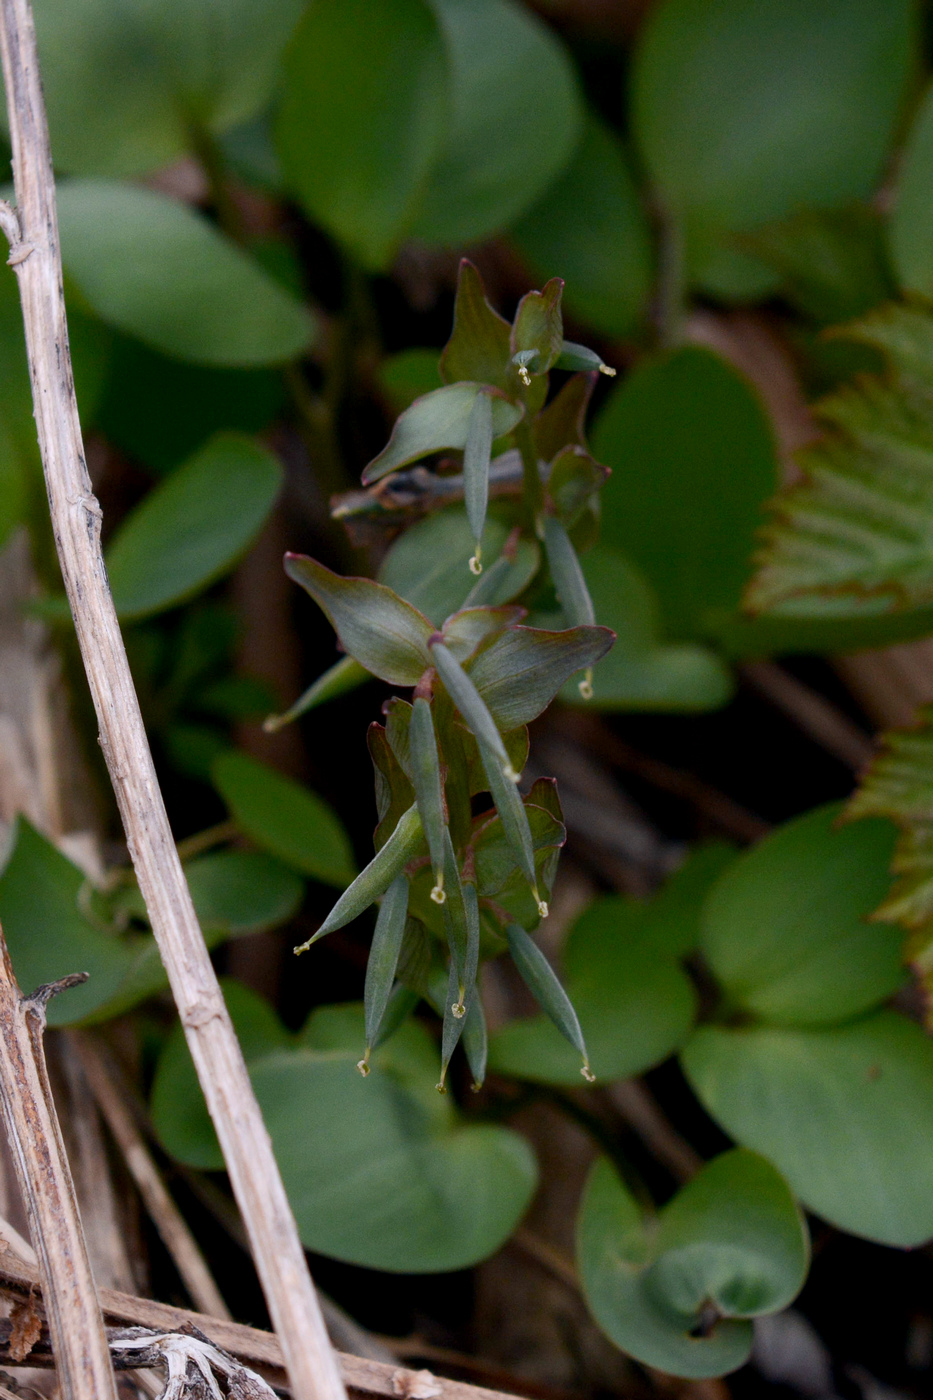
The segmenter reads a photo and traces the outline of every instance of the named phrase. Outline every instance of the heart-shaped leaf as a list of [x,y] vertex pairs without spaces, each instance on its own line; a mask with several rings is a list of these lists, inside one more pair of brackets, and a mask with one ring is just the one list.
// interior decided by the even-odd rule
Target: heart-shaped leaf
[[342,578],[307,556],[287,553],[285,563],[287,574],[305,589],[327,615],[345,651],[373,674],[393,685],[413,686],[432,663],[427,643],[435,631],[425,617],[385,586],[365,578]]
[[767,271],[729,246],[729,235],[783,217],[802,207],[837,207],[871,196],[882,176],[914,65],[915,11],[909,0],[771,0],[667,0],[655,8],[640,35],[633,76],[633,119],[642,154],[663,205],[681,222],[686,234],[688,271],[709,289],[729,295],[758,294],[769,287]]
[[417,399],[397,420],[386,448],[368,464],[363,474],[363,484],[369,484],[394,471],[433,453],[443,450],[461,450],[466,446],[472,412],[477,395],[481,392],[487,393],[491,400],[493,437],[498,437],[510,431],[522,417],[523,409],[499,391],[475,383],[459,382],[445,386]]
[[418,0],[341,0],[341,4],[315,3],[308,6],[286,56],[284,96],[277,125],[277,143],[286,180],[314,220],[322,224],[371,268],[383,268],[391,259],[414,214],[426,177],[437,159],[448,124],[446,92],[448,69],[443,39],[431,6]]
[[563,299],[568,310],[594,329],[610,336],[629,336],[638,325],[646,308],[652,276],[652,257],[649,230],[636,183],[617,136],[593,114],[589,112],[578,147],[568,165],[537,202],[510,228],[510,237],[540,277],[561,276],[567,280]]
[[283,472],[278,460],[252,440],[235,434],[218,434],[187,462],[166,478],[122,521],[106,552],[107,568],[116,607],[122,618],[142,618],[172,607],[208,586],[230,569],[256,537],[272,509],[281,488]]
[[885,1000],[904,982],[900,929],[868,920],[888,890],[890,863],[896,837],[894,825],[880,818],[839,826],[840,806],[821,807],[787,823],[738,859],[722,876],[709,895],[704,910],[701,950],[733,1006],[780,1025],[821,1025],[849,1018]]
[[893,1246],[918,1246],[933,1236],[933,1046],[920,1028],[896,1013],[883,1009],[842,1027],[809,1030],[765,1026],[735,1029],[708,1025],[697,1030],[681,1055],[684,1071],[706,1110],[740,1143],[763,1154],[779,1168],[805,1206],[841,1229]]
[[218,133],[257,114],[269,101],[276,83],[280,54],[301,12],[301,0],[227,0],[221,11],[206,0],[167,0],[155,6],[132,0],[114,5],[106,0],[81,0],[65,5],[39,0],[34,12],[56,167],[80,174],[136,175],[194,153],[192,127]]
[[242,752],[231,750],[220,755],[212,766],[213,779],[238,826],[260,847],[311,878],[342,889],[354,878],[355,868],[351,846],[344,828],[330,806],[311,790]]
[[660,600],[664,635],[680,638],[705,637],[707,613],[714,608],[737,612],[749,572],[763,505],[777,486],[777,461],[768,418],[748,383],[720,358],[704,349],[688,347],[642,362],[612,394],[598,419],[593,437],[596,458],[613,469],[602,494],[602,541],[632,559],[645,573]]
[[203,365],[245,367],[285,363],[306,351],[315,330],[306,308],[262,269],[260,265],[187,206],[154,191],[106,180],[69,180],[57,189],[62,253],[66,271],[101,320],[168,355]]
[[[492,1253],[504,1242],[526,1209],[536,1184],[535,1162],[524,1140],[504,1127],[464,1125],[448,1098],[436,1094],[437,1052],[426,1031],[409,1021],[372,1055],[370,1076],[362,1079],[355,1067],[365,1040],[363,1007],[328,1007],[314,1013],[299,1038],[292,1040],[273,1018],[260,1027],[252,1004],[260,1000],[243,989],[234,997],[228,984],[225,990],[303,1241],[308,1248],[346,1261],[395,1272],[440,1272],[467,1267]],[[174,1033],[160,1059],[153,1090],[152,1112],[162,1142],[180,1161],[213,1170],[223,1163],[180,1029]]]
[[479,241],[506,227],[534,201],[566,164],[578,139],[583,115],[573,68],[565,49],[550,29],[532,13],[512,0],[431,0],[441,28],[449,63],[450,119],[441,154],[428,179],[412,233],[417,238],[451,247]]
[[714,1159],[654,1218],[646,1216],[606,1159],[598,1160],[589,1178],[578,1223],[577,1248],[580,1273],[587,1302],[599,1325],[612,1341],[639,1361],[671,1374],[693,1378],[716,1376],[735,1370],[747,1360],[754,1336],[749,1318],[781,1310],[792,1301],[806,1277],[809,1255],[806,1227],[785,1181],[764,1158],[743,1150],[732,1150]]

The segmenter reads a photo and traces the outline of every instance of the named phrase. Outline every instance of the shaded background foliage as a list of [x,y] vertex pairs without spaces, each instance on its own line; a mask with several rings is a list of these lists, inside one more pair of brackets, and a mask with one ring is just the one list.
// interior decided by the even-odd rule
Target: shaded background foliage
[[[76,379],[113,584],[177,837],[316,1273],[344,1306],[379,1333],[418,1333],[407,1352],[534,1394],[661,1391],[728,1371],[736,1394],[789,1387],[807,1395],[928,1391],[933,1360],[933,1053],[925,1027],[933,953],[933,815],[930,720],[933,553],[929,478],[933,423],[933,117],[926,8],[909,0],[550,0],[274,0],[210,4],[36,0],[52,138]],[[567,521],[599,622],[617,634],[585,704],[573,679],[533,729],[528,779],[557,774],[563,810],[531,802],[542,851],[567,840],[541,945],[572,993],[599,1087],[580,1088],[579,1061],[499,957],[483,968],[492,1075],[475,1098],[458,1060],[447,1099],[434,1093],[439,1023],[424,1000],[357,1076],[369,919],[337,931],[298,964],[292,958],[371,854],[375,814],[364,732],[390,694],[340,656],[326,620],[283,575],[284,550],[307,552],[341,574],[377,577],[439,627],[468,597],[474,540],[454,483],[460,457],[420,450],[434,465],[359,485],[399,415],[438,387],[462,255],[479,267],[492,305],[510,318],[528,288],[564,278],[564,331],[618,374],[597,379],[588,425],[593,457],[613,470],[595,508]],[[0,274],[0,538],[13,552],[27,530],[38,583],[29,605],[65,658],[86,792],[55,825],[7,800],[0,914],[24,986],[87,967],[93,977],[52,1007],[59,1024],[96,1023],[128,1059],[181,1196],[241,1316],[261,1321],[261,1301],[217,1220],[220,1161],[105,793],[45,518],[13,272]],[[543,629],[574,622],[529,529],[510,562],[512,591]],[[489,564],[514,545],[515,495],[495,490],[481,546]],[[418,947],[406,947],[398,980],[430,1001]],[[294,724],[262,729],[321,676]],[[178,1280],[149,1240],[156,1285],[178,1294]],[[888,738],[871,768],[870,730],[917,722]],[[568,1280],[577,1217],[578,1272],[588,1308]],[[92,826],[101,863],[70,836]]]

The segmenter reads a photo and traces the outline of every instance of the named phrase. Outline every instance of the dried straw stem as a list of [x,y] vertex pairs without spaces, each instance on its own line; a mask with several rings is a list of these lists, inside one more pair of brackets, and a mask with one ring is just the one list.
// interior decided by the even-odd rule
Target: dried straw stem
[[136,873],[250,1241],[271,1315],[282,1342],[295,1400],[342,1400],[343,1390],[271,1146],[199,927],[165,812],[110,592],[100,544],[101,510],[93,494],[84,454],[69,355],[52,165],[29,0],[0,0],[0,32],[18,210],[0,207],[0,225],[11,243],[10,261],[18,273],[38,435],[59,559],[100,729],[100,741],[114,787]]

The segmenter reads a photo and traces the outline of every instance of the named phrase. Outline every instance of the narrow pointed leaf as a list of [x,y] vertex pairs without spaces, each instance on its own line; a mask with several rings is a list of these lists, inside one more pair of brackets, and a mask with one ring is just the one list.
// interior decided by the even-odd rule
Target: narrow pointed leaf
[[563,370],[579,372],[600,372],[611,377],[615,377],[616,371],[602,361],[602,357],[585,345],[564,340],[555,367]]
[[404,774],[412,783],[412,768],[410,731],[413,709],[412,705],[398,697],[393,697],[386,706],[386,723],[385,730],[388,743]]
[[522,872],[533,889],[536,883],[533,840],[524,803],[516,785],[505,776],[496,758],[482,742],[477,741],[489,788],[509,844]]
[[443,920],[450,952],[452,966],[456,971],[459,985],[465,983],[468,966],[470,935],[463,883],[457,859],[448,830],[446,827],[444,834],[445,846],[444,877],[446,898],[443,907]]
[[478,740],[484,742],[501,764],[504,770],[511,770],[508,755],[496,724],[473,682],[443,643],[435,642],[430,646],[436,669],[448,692],[467,724]]
[[563,348],[563,329],[561,311],[561,300],[564,284],[561,278],[552,278],[541,291],[531,291],[524,296],[518,306],[510,337],[510,347],[513,358],[533,351],[535,358],[528,363],[529,372],[536,375],[547,373],[556,362]]
[[347,653],[373,674],[393,685],[413,686],[432,663],[427,643],[434,630],[424,617],[385,586],[364,578],[342,578],[306,555],[286,554],[285,569],[289,576],[303,587],[325,612]]
[[368,727],[367,742],[374,769],[375,789],[378,823],[374,837],[375,850],[379,851],[395,829],[402,816],[414,804],[414,789],[389,744],[385,728],[375,722]]
[[377,920],[367,965],[364,994],[366,1043],[368,1048],[375,1048],[379,1041],[381,1028],[391,995],[406,925],[408,898],[408,881],[402,873],[397,876],[385,893]]
[[509,629],[480,652],[470,664],[469,677],[494,721],[504,732],[531,722],[547,707],[565,681],[577,672],[595,665],[612,645],[616,635],[605,627],[575,627],[558,633],[519,626]]
[[[479,563],[481,552],[481,541],[485,525],[489,493],[489,471],[493,438],[492,401],[488,393],[481,391],[476,395],[470,412],[463,461],[464,491],[464,502],[476,546],[475,562]],[[471,560],[471,568],[475,570],[475,564]]]
[[371,1048],[375,1051],[387,1042],[412,1014],[421,999],[418,993],[397,982],[392,992]]
[[362,913],[383,894],[404,869],[405,865],[417,854],[423,840],[422,824],[416,807],[411,807],[401,818],[395,830],[374,858],[342,895],[313,937],[294,950],[301,953],[327,934],[346,925]]
[[441,1051],[441,1073],[438,1087],[442,1088],[445,1084],[447,1072],[454,1051],[464,1031],[466,1018],[465,1014],[456,1015],[453,1010],[454,1006],[459,1006],[459,986],[458,977],[453,962],[451,963],[443,1012]]
[[414,700],[408,733],[411,774],[418,806],[430,853],[436,881],[440,882],[444,870],[446,817],[441,770],[431,706],[422,696]]
[[441,355],[440,370],[445,382],[467,381],[490,384],[508,393],[514,386],[509,367],[510,353],[510,325],[488,303],[480,274],[469,260],[461,259],[454,313],[453,332]]
[[481,999],[478,994],[473,1000],[467,1013],[462,1037],[464,1049],[473,1079],[474,1090],[478,1090],[483,1085],[486,1076],[488,1055],[488,1032]]
[[545,524],[544,543],[552,579],[567,622],[569,626],[595,626],[595,613],[579,560],[567,532],[561,523],[553,517],[547,517]]
[[589,1068],[588,1053],[575,1009],[556,974],[542,951],[525,930],[516,924],[510,924],[506,930],[510,953],[517,969],[541,1008],[561,1033],[580,1055],[585,1069]]
[[499,390],[476,383],[458,382],[433,391],[417,399],[397,420],[388,444],[366,467],[362,479],[366,486],[390,473],[439,451],[464,449],[467,442],[471,412],[477,395],[482,391],[490,398],[493,437],[499,437],[513,429],[523,415],[523,408],[509,399]]
[[309,686],[289,709],[281,714],[270,716],[264,721],[263,727],[266,732],[274,733],[316,707],[351,691],[369,679],[369,672],[351,656],[344,656]]

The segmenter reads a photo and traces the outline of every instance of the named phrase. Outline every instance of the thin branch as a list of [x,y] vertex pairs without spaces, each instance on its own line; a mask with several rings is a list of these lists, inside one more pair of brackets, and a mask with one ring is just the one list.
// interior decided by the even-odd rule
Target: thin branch
[[[264,1372],[280,1372],[284,1370],[283,1350],[277,1337],[271,1333],[240,1324],[210,1317],[166,1304],[103,1288],[99,1290],[101,1306],[106,1317],[116,1324],[144,1327],[163,1332],[195,1329],[222,1350]],[[408,1380],[421,1374],[397,1366],[337,1352],[336,1356],[344,1383],[351,1393],[394,1400],[418,1400],[407,1386]],[[13,1255],[0,1249],[0,1290],[19,1296],[27,1296],[39,1286],[36,1271]],[[503,1400],[503,1393],[440,1377],[433,1377],[433,1389],[439,1400]]]
[[230,1317],[229,1312],[198,1245],[165,1185],[147,1146],[119,1089],[112,1079],[104,1059],[91,1037],[86,1032],[70,1032],[69,1041],[77,1050],[84,1073],[98,1107],[136,1185],[144,1204],[164,1243],[192,1300],[200,1311],[221,1318]]
[[676,1131],[643,1081],[638,1079],[630,1079],[609,1084],[605,1091],[613,1105],[659,1162],[667,1168],[678,1182],[686,1183],[702,1168],[703,1160],[687,1140]]
[[0,932],[0,1098],[2,1113],[35,1246],[62,1395],[68,1400],[117,1400],[105,1332],[74,1190],[47,1075],[42,1043],[46,1002],[55,991],[85,980],[82,974],[50,987],[41,988],[29,998],[22,997],[16,984],[5,941]]
[[202,937],[164,807],[110,591],[100,543],[101,509],[93,494],[83,448],[71,366],[63,290],[54,183],[30,0],[0,0],[0,31],[18,214],[2,210],[0,224],[11,238],[11,260],[18,274],[38,436],[59,559],[100,729],[100,741],[114,787],[138,881],[251,1244],[273,1322],[280,1335],[296,1400],[342,1400],[343,1388],[311,1282],[295,1224],[239,1046]]

